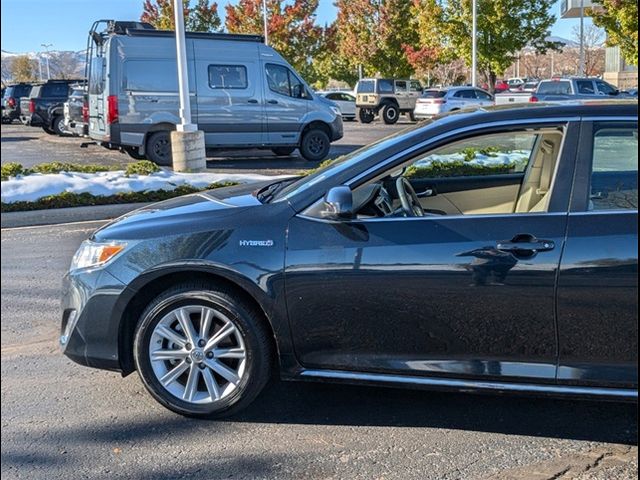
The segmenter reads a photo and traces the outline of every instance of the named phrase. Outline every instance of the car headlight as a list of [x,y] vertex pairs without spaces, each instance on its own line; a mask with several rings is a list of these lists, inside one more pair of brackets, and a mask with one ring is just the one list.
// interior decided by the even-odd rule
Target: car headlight
[[341,111],[339,107],[335,106],[330,106],[331,111],[335,114],[339,116],[341,115]]
[[72,259],[70,270],[82,269],[100,266],[105,264],[114,258],[124,250],[127,245],[125,242],[116,242],[100,243],[87,240],[82,243]]

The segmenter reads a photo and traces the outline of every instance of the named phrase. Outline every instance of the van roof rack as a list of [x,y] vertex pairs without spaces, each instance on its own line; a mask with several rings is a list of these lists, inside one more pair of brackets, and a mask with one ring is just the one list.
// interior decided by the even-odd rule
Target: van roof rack
[[[264,37],[261,35],[239,34],[221,33],[194,32],[186,32],[186,38],[203,39],[211,39],[233,41],[239,41],[264,43]],[[127,35],[132,36],[168,37],[175,37],[175,32],[170,30],[140,29],[126,28]]]

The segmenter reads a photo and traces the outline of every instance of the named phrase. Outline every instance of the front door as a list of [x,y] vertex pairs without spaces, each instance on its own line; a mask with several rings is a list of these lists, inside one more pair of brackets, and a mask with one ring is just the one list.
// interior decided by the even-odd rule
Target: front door
[[[493,214],[433,214],[422,217],[391,216],[331,222],[302,215],[294,217],[290,223],[286,259],[286,281],[287,303],[298,360],[307,369],[332,369],[470,378],[518,378],[555,382],[557,351],[555,320],[555,282],[564,242],[567,217],[568,189],[560,188],[548,193],[552,197],[543,208],[527,200],[527,209],[518,209],[518,189],[510,205],[496,206]],[[474,139],[473,143],[495,153],[496,163],[511,151],[512,156],[527,156],[529,166],[523,182],[522,195],[539,171],[539,161],[553,161],[550,155],[515,148],[515,135],[507,144],[508,136],[496,136],[502,144],[492,149],[485,144],[495,137]],[[568,144],[573,136],[568,135],[561,156],[558,149],[553,150],[560,160],[556,182],[570,182],[574,151]],[[546,134],[530,130],[535,137],[528,145],[548,145],[542,141]],[[437,154],[439,170],[445,160],[457,153]],[[479,173],[477,182],[469,188],[483,191],[479,186],[487,175]],[[453,161],[447,174],[452,174],[459,165]],[[462,151],[469,152],[469,145],[461,144]],[[539,177],[536,190],[541,191]]]
[[298,145],[303,123],[309,107],[309,102],[311,98],[304,85],[296,75],[286,65],[271,63],[264,63],[265,84],[264,91],[267,122],[267,142],[272,145]]

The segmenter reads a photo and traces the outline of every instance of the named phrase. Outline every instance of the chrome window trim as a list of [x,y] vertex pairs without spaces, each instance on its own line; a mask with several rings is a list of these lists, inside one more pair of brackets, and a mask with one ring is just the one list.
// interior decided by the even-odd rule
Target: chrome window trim
[[633,121],[638,122],[638,116],[583,116],[582,119],[584,121],[594,122],[603,121]]
[[298,375],[304,378],[318,378],[349,381],[382,383],[404,385],[418,385],[430,387],[438,387],[462,390],[493,391],[503,391],[529,393],[539,393],[564,395],[587,395],[603,397],[615,397],[633,400],[638,398],[638,389],[611,388],[549,384],[535,384],[514,382],[510,383],[485,380],[470,380],[441,377],[434,378],[374,373],[367,373],[347,371],[327,370],[303,370]]
[[638,209],[636,208],[634,209],[623,209],[601,210],[575,211],[569,212],[569,216],[573,216],[580,215],[578,216],[591,215],[600,215],[623,214],[627,214],[631,215],[633,214],[638,215]]

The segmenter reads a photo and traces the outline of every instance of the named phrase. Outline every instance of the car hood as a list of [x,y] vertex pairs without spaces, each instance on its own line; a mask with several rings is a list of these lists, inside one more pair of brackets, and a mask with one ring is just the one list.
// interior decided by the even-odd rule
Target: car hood
[[214,222],[218,224],[227,217],[232,217],[240,221],[239,215],[249,209],[253,210],[269,206],[261,203],[255,196],[255,192],[272,181],[263,182],[216,189],[178,197],[146,206],[128,213],[108,223],[93,234],[92,239],[96,241],[122,240],[129,239],[142,239],[209,229]]

